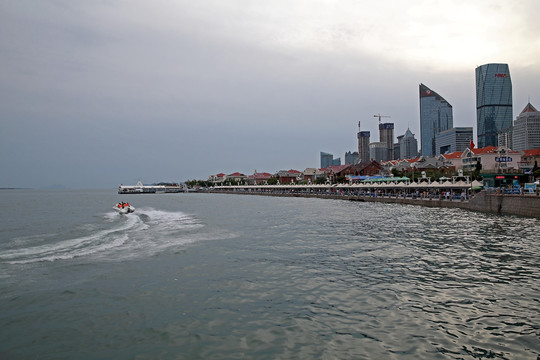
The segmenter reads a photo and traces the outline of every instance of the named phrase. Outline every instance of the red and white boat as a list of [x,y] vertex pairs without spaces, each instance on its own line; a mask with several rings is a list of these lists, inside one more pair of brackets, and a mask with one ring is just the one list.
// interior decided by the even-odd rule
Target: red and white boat
[[114,205],[113,208],[115,210],[122,214],[126,214],[133,213],[135,210],[135,208],[131,205],[128,203],[121,202]]

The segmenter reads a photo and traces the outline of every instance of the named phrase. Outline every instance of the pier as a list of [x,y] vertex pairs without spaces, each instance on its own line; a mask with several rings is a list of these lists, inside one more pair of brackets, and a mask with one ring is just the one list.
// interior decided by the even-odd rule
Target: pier
[[145,185],[139,180],[136,185],[125,185],[121,184],[118,189],[118,194],[144,194],[167,193],[177,193],[185,191],[179,184],[175,183],[162,183],[150,185]]

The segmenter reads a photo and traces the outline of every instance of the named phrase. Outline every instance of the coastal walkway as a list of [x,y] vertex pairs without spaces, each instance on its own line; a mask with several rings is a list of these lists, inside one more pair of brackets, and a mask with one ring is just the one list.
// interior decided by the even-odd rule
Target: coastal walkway
[[336,199],[353,201],[376,202],[415,205],[430,207],[458,208],[466,210],[499,214],[504,215],[515,215],[540,218],[540,197],[538,191],[535,193],[507,194],[497,191],[490,191],[482,190],[481,183],[475,182],[417,183],[382,183],[318,185],[252,185],[218,186],[211,188],[208,192],[244,195],[254,195],[292,197],[312,197],[328,199]]

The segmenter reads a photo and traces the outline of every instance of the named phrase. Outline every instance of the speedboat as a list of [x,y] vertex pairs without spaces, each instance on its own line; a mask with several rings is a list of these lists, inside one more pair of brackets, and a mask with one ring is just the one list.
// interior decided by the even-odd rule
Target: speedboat
[[113,209],[122,214],[126,214],[133,213],[135,210],[135,208],[128,203],[125,203],[121,202],[123,203],[118,203],[113,206]]

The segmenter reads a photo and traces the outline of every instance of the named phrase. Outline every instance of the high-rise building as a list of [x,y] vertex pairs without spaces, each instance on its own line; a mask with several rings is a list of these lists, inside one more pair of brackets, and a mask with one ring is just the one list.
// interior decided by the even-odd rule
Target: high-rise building
[[394,158],[393,154],[394,134],[394,123],[380,123],[379,128],[380,142],[386,144],[386,148],[388,153],[385,155],[386,161]]
[[423,156],[434,156],[436,153],[435,139],[437,134],[453,127],[453,114],[452,105],[447,102],[444,98],[437,93],[433,91],[423,84],[419,84],[420,108],[420,127],[421,133],[420,137],[421,143],[421,152]]
[[350,165],[357,163],[358,161],[358,152],[350,152],[350,151],[345,153],[345,165],[352,164]]
[[532,104],[528,103],[524,109],[516,119],[513,128],[513,145],[512,149],[518,151],[535,149],[540,148],[540,112]]
[[369,144],[370,152],[370,158],[379,162],[383,161],[387,161],[390,160],[388,157],[389,152],[388,151],[387,143],[383,142],[375,142]]
[[368,131],[361,131],[360,126],[360,122],[358,123],[359,131],[357,134],[358,142],[358,157],[359,162],[368,162],[370,159],[370,151],[369,147],[370,141],[370,132]]
[[341,165],[341,159],[339,158],[335,159],[333,158],[333,154],[326,153],[324,152],[320,152],[320,156],[321,168],[326,168],[330,166],[339,165]]
[[411,131],[408,128],[406,132],[403,136],[398,137],[400,146],[400,152],[401,158],[406,159],[411,159],[416,157],[418,153],[418,143]]
[[471,148],[471,142],[473,138],[473,127],[454,127],[454,128],[447,130],[437,134],[436,139],[436,155],[456,152],[463,151],[467,148]]
[[402,135],[397,137],[397,143],[394,143],[394,160],[397,160],[402,158],[401,155],[400,147],[401,139],[402,139],[404,135]]
[[493,63],[479,66],[475,69],[476,77],[476,95],[478,147],[494,146],[498,146],[498,134],[512,125],[512,87],[508,64],[497,64]]
[[498,133],[498,147],[505,147],[509,149],[514,149],[513,140],[513,134],[514,126],[511,126]]

